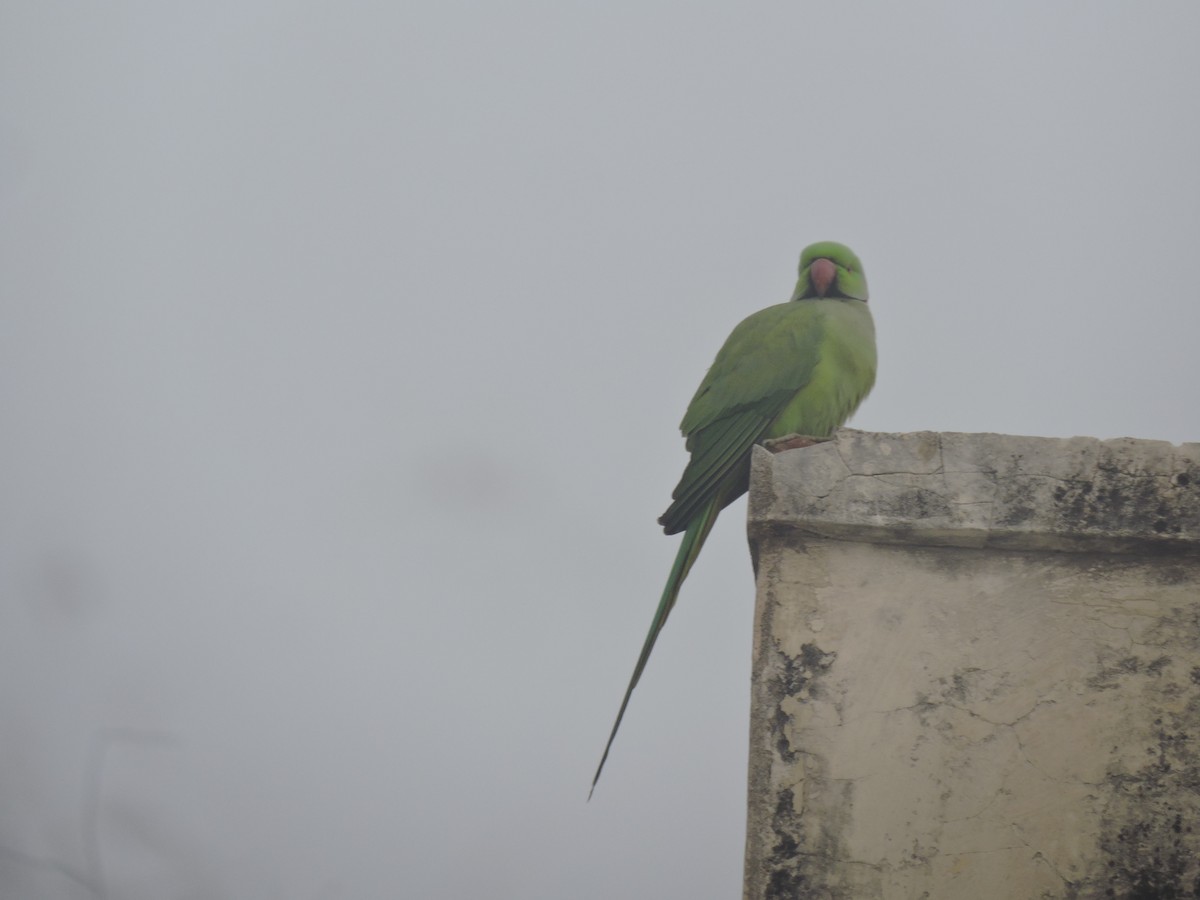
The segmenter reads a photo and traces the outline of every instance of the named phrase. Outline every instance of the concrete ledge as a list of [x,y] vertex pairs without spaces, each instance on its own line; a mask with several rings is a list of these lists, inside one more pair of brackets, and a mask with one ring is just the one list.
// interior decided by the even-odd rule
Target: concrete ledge
[[1104,441],[1087,437],[1060,439],[1003,435],[923,432],[903,434],[870,433],[843,429],[831,443],[775,455],[757,447],[753,455],[749,517],[751,531],[779,527],[794,528],[813,535],[873,542],[1020,549],[1119,551],[1179,550],[1200,553],[1200,442],[1181,445],[1126,438]]
[[1200,892],[1200,446],[1134,440],[1050,439],[994,435],[841,433],[833,443],[777,455],[756,451],[750,489],[750,530],[758,583],[753,672],[745,896],[751,900],[1000,900],[1186,897]]

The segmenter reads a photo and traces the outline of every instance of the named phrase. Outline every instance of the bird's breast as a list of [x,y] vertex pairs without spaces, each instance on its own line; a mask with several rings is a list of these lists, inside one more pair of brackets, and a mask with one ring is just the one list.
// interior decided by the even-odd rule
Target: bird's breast
[[873,321],[866,303],[854,300],[819,300],[810,302],[820,304],[816,318],[809,327],[819,328],[820,338],[817,344],[817,358],[808,382],[799,389],[769,427],[765,437],[770,438],[799,434],[821,437],[828,436],[848,419],[872,388],[875,379],[876,353]]

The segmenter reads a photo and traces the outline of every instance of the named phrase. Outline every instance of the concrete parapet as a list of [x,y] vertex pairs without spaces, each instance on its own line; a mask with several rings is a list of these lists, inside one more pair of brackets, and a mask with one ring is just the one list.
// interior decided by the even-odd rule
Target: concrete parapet
[[755,450],[748,521],[758,581],[754,660],[745,897],[749,900],[964,900],[1032,900],[1036,898],[1158,898],[1200,896],[1200,446],[1137,440],[1053,439],[987,434],[878,434],[844,431],[831,443],[778,454]]

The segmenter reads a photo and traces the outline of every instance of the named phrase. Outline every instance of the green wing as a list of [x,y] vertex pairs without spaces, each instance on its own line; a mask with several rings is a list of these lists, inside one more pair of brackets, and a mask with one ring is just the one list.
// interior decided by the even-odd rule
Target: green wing
[[722,347],[689,406],[680,426],[692,457],[672,495],[674,501],[659,521],[667,534],[678,533],[719,492],[723,507],[745,492],[745,459],[754,443],[768,435],[768,429],[798,392],[808,385],[813,376],[825,330],[822,308],[815,303],[790,301],[758,311],[739,324]]

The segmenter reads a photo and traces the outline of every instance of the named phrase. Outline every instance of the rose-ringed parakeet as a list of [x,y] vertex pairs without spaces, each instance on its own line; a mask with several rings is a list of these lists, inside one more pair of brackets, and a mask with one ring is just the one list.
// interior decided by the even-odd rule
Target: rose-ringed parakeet
[[874,385],[876,366],[875,338],[864,271],[859,259],[846,245],[823,241],[806,247],[800,257],[798,285],[789,301],[763,309],[740,322],[722,346],[685,413],[681,426],[691,458],[672,496],[673,502],[659,520],[666,534],[685,532],[591,786],[594,790],[633,691],[683,583],[720,511],[748,490],[751,447],[762,442],[774,451],[805,446],[827,439],[852,414]]

